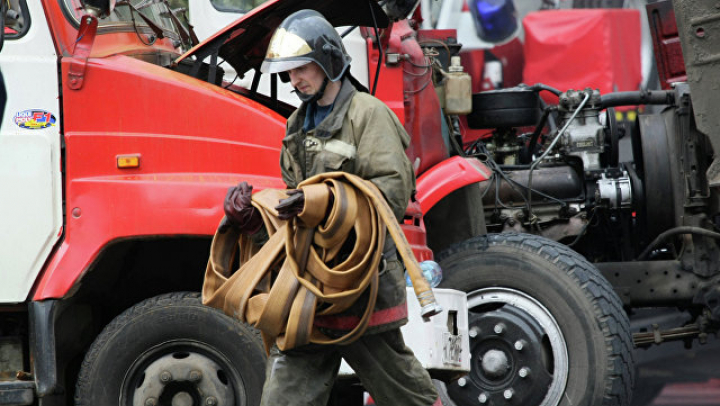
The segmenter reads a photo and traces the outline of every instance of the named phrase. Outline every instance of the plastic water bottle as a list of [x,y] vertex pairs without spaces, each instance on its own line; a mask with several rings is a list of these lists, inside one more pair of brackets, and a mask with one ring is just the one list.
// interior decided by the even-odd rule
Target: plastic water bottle
[[[442,279],[442,271],[438,263],[431,260],[427,260],[420,263],[420,268],[424,276],[432,288],[434,288],[438,286]],[[408,287],[412,287],[412,283],[407,271],[405,272],[406,286]]]

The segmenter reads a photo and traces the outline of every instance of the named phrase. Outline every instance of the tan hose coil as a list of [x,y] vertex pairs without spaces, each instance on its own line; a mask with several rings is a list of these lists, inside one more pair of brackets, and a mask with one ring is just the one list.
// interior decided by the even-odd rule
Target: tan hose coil
[[[270,238],[260,249],[250,239],[232,230],[214,236],[202,293],[203,303],[222,310],[226,313],[260,329],[267,349],[275,342],[282,351],[309,343],[324,344],[347,344],[359,338],[365,331],[375,306],[378,287],[378,271],[387,230],[393,239],[410,275],[421,307],[439,310],[431,290],[421,271],[395,217],[379,190],[370,182],[343,172],[332,172],[315,176],[301,183],[298,188],[304,190],[305,207],[294,221],[280,221],[274,208],[286,196],[285,190],[267,189],[253,195],[253,204],[261,213]],[[329,338],[312,325],[315,316],[337,314],[349,308],[366,289],[370,289],[368,305],[357,326],[341,338]],[[356,238],[353,249],[347,258],[338,263],[337,253],[351,234]],[[234,272],[230,271],[238,254],[240,267]]]

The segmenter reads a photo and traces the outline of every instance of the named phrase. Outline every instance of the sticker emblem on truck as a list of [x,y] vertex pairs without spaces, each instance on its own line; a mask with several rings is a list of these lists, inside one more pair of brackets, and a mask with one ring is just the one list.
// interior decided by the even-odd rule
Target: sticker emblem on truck
[[55,125],[56,119],[52,113],[44,110],[25,110],[16,113],[14,117],[14,121],[20,128],[29,129],[41,129],[50,127]]

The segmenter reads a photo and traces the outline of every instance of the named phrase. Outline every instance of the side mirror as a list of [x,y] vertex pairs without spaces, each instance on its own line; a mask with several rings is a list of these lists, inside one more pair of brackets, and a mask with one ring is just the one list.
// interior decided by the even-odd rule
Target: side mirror
[[115,6],[115,0],[81,0],[81,4],[87,13],[94,16],[98,18],[102,18],[106,17],[111,13]]

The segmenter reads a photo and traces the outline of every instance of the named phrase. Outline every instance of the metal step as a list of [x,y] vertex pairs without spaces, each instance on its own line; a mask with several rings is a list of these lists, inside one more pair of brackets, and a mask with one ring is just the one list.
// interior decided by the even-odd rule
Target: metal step
[[21,381],[18,380],[14,381],[0,381],[0,405],[30,405],[34,402],[35,382],[33,381]]

